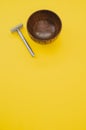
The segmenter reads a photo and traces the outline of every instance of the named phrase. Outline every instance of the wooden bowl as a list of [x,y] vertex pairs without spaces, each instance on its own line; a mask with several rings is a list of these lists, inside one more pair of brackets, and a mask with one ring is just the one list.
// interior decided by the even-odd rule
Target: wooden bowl
[[51,41],[56,38],[59,33],[60,33],[62,25],[62,23],[58,15],[57,16],[54,12],[47,10],[41,10],[34,12],[29,18],[27,22],[27,28],[28,32],[33,40],[34,40],[41,43],[46,43]]

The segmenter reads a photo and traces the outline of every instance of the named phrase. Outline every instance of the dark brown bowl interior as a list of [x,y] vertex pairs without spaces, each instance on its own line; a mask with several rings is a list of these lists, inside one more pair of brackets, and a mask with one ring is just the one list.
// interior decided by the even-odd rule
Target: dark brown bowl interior
[[44,42],[49,41],[55,38],[59,33],[61,29],[62,25],[60,18],[53,12],[48,10],[40,10],[32,14],[29,18],[27,22],[27,29],[31,37],[35,40],[40,42]]

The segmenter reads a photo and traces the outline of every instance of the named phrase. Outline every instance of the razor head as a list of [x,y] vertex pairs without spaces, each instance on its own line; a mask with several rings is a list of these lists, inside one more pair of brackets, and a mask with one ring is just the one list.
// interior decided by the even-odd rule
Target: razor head
[[14,32],[23,27],[23,24],[20,24],[11,29],[11,32]]

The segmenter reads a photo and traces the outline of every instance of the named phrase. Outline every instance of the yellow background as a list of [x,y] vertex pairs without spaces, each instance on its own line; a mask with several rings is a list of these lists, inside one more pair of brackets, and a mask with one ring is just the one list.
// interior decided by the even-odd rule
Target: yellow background
[[[45,0],[47,1],[39,0],[2,0],[0,3],[0,130],[86,130],[86,0]],[[46,45],[41,45],[34,42],[29,36],[26,29],[26,23],[29,16],[35,11],[40,9],[47,9],[51,10],[55,12],[60,16],[62,20],[63,26],[62,30],[59,36],[53,43]],[[24,27],[22,31],[26,38],[28,40],[36,55],[36,57],[32,58],[24,45],[16,33],[11,34],[10,29],[19,23],[23,23]]]

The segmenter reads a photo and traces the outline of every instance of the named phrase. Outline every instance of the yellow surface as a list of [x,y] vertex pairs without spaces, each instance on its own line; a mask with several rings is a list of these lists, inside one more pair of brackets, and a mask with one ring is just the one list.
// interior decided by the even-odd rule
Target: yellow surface
[[[66,0],[45,0],[47,1],[39,0],[36,1],[32,0],[2,0],[0,3],[0,130],[86,130],[86,0],[70,0],[72,1]],[[29,16],[35,11],[40,9],[49,9],[57,13],[61,18],[63,23],[63,27],[61,33],[57,39],[51,44],[45,45],[43,46],[38,44],[31,40],[27,32],[26,27],[26,22]],[[16,33],[11,35],[10,31],[11,27],[23,22],[24,26],[22,30],[23,33],[28,40],[36,55],[35,59],[31,57],[26,48]]]

